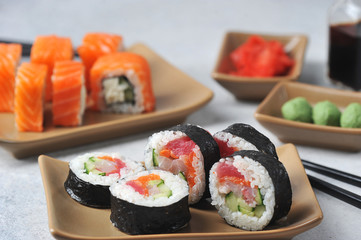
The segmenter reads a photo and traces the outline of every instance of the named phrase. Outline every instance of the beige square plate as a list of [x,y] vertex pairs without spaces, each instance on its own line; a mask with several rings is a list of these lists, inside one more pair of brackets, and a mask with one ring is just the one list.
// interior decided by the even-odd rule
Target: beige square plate
[[147,59],[151,68],[154,92],[156,99],[156,110],[151,113],[134,115],[124,114],[107,114],[90,111],[86,111],[84,118],[84,123],[82,126],[70,128],[64,127],[52,127],[50,110],[45,112],[45,130],[41,133],[28,132],[24,133],[18,132],[15,127],[13,114],[5,113],[0,113],[0,145],[12,153],[19,158],[74,146],[107,139],[131,134],[157,128],[174,125],[183,122],[187,116],[201,107],[211,100],[213,96],[213,92],[209,89],[176,68],[163,59],[143,44],[137,44],[130,47],[127,51],[133,52],[141,55]]
[[[292,35],[288,36],[274,35],[270,35],[255,33],[228,32],[225,36],[220,50],[216,64],[212,73],[212,77],[221,85],[233,94],[237,99],[258,100],[262,100],[278,82],[293,81],[297,80],[299,77],[302,69],[304,56],[307,43],[307,37],[303,35]],[[247,41],[250,36],[256,34],[267,40],[276,40],[283,44],[291,57],[295,60],[295,64],[288,75],[275,77],[241,77],[228,74],[226,73],[233,69],[233,66],[228,55],[240,45]]]
[[361,103],[361,94],[356,92],[350,91],[340,90],[308,84],[292,82],[294,83],[279,83],[259,105],[254,115],[261,125],[273,132],[282,142],[290,142],[295,144],[308,145],[312,146],[330,148],[349,151],[361,151],[361,128],[345,128],[330,126],[322,126],[309,123],[305,123],[287,120],[282,117],[281,108],[286,101],[299,96],[305,97],[312,106],[320,101],[328,100],[332,102],[342,111],[349,103],[354,102]]
[[264,231],[244,231],[226,224],[224,220],[219,216],[216,210],[202,210],[191,208],[191,220],[188,226],[179,232],[170,234],[138,235],[128,235],[117,230],[110,222],[110,210],[104,210],[96,209],[84,206],[78,203],[69,197],[64,188],[64,183],[68,174],[68,163],[63,161],[48,157],[43,155],[39,157],[39,164],[44,186],[47,204],[50,231],[56,238],[79,239],[119,239],[123,240],[138,239],[218,239],[222,240],[229,239],[290,239],[294,236],[318,225],[321,221],[323,217],[322,212],[305,172],[294,144],[287,144],[277,148],[278,156],[285,166],[288,172],[290,178],[293,194],[293,202],[289,213],[287,219],[282,222],[268,226]]

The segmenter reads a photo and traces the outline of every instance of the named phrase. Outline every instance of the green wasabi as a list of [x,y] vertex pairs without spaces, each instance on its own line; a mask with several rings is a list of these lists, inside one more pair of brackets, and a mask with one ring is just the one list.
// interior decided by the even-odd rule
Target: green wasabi
[[313,108],[312,115],[313,122],[318,125],[336,126],[340,126],[340,119],[341,113],[337,106],[329,101],[325,100],[327,101],[322,101],[317,103]]
[[358,103],[350,103],[343,112],[341,116],[341,120],[340,121],[341,127],[350,128],[361,128],[361,105]]
[[283,117],[288,120],[290,120],[309,123],[312,122],[312,107],[304,97],[297,97],[290,100],[283,104],[282,109],[281,109]]

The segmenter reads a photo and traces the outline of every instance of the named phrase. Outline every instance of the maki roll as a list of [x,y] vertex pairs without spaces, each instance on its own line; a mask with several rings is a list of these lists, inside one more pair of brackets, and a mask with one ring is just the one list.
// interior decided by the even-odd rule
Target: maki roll
[[18,66],[21,57],[22,47],[20,44],[12,44],[0,43],[0,112],[14,112],[14,97],[15,82],[16,70]]
[[86,90],[84,84],[84,68],[82,63],[74,61],[60,61],[55,63],[54,69],[52,77],[53,91],[53,102],[52,106],[53,120],[53,125],[64,126],[76,126],[81,125],[83,115],[85,110],[86,94]]
[[71,160],[69,164],[69,174],[64,184],[64,186],[70,197],[84,205],[97,208],[110,208],[110,197],[109,186],[120,178],[144,170],[143,166],[140,163],[127,159],[120,155],[115,153],[111,154],[101,153],[88,153]]
[[217,144],[209,133],[201,127],[189,124],[178,125],[168,130],[159,132],[152,135],[149,139],[145,152],[145,165],[147,169],[155,168],[165,170],[181,176],[187,181],[189,188],[189,204],[194,204],[200,201],[200,199],[210,197],[208,189],[208,176],[211,166],[220,159],[219,150]]
[[14,106],[15,124],[18,131],[23,132],[42,132],[44,128],[43,126],[44,122],[44,90],[47,71],[47,66],[40,64],[34,64],[25,62],[20,65],[17,72],[15,87],[15,99]]
[[140,113],[153,111],[155,107],[155,98],[153,93],[150,68],[147,61],[141,56],[133,53],[125,52],[116,52],[100,57],[94,64],[91,70],[91,98],[93,102],[92,110],[95,110],[104,112],[125,113]]
[[82,45],[77,48],[77,51],[85,67],[86,88],[90,91],[90,71],[92,66],[97,59],[102,56],[111,53],[121,51],[123,50],[123,40],[122,36],[114,34],[104,33],[87,33],[84,37],[82,41]]
[[35,40],[31,49],[30,57],[31,63],[41,64],[45,64],[48,70],[47,73],[45,91],[45,101],[52,101],[52,86],[51,77],[53,72],[53,68],[56,61],[72,60],[74,54],[73,52],[71,39],[67,37],[61,37],[54,35],[48,35],[44,36],[37,36]]
[[259,151],[247,150],[242,150],[233,154],[229,157],[220,159],[212,168],[210,174],[210,190],[212,198],[212,204],[218,209],[218,213],[225,219],[228,224],[247,230],[261,230],[271,222],[278,220],[287,215],[290,209],[292,201],[292,191],[289,178],[286,170],[281,162],[270,156]]
[[278,158],[274,144],[264,135],[251,126],[246,124],[240,123],[235,123],[223,130],[212,135],[218,144],[220,151],[222,157],[226,157],[230,155],[236,151],[245,150],[251,150],[260,151],[274,157],[274,158],[278,159]]
[[110,186],[111,198],[111,212],[110,219],[114,226],[123,232],[130,234],[150,234],[174,232],[187,225],[191,217],[188,205],[188,190],[187,183],[180,177],[169,172],[160,170],[153,170],[149,171],[143,171],[119,180]]

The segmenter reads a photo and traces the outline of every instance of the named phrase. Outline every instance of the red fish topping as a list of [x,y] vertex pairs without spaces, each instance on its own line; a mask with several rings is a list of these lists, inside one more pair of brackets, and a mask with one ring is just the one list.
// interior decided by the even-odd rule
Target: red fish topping
[[241,184],[245,186],[250,186],[250,182],[245,180],[243,175],[239,172],[238,172],[237,168],[232,165],[233,164],[228,164],[225,162],[221,162],[223,163],[220,163],[216,171],[217,171],[217,175],[219,179],[219,182],[222,183],[228,181],[238,184]]
[[159,180],[161,179],[159,175],[155,174],[151,174],[144,176],[142,176],[134,180],[131,180],[126,183],[128,185],[132,187],[133,187],[134,190],[142,195],[147,196],[149,196],[149,191],[147,187],[149,181],[154,180]]
[[193,152],[194,146],[195,148],[195,143],[187,136],[183,137],[182,137],[169,142],[165,145],[165,148],[171,150],[171,151],[175,156],[188,155]]
[[102,172],[105,172],[107,176],[111,174],[119,173],[120,169],[121,169],[127,166],[126,165],[124,162],[117,158],[113,158],[109,156],[102,156],[97,158],[105,160],[107,161],[101,161],[102,164],[97,164],[96,169]]
[[238,148],[234,147],[229,147],[227,143],[228,143],[228,139],[227,141],[223,141],[219,139],[215,138],[215,140],[217,143],[219,147],[221,158],[222,158],[232,155],[234,152],[239,150]]
[[[186,136],[171,141],[166,144],[163,150],[160,151],[159,155],[167,158],[178,159],[182,156],[182,157],[187,168],[187,170],[185,173],[189,186],[192,187],[196,184],[195,183],[196,172],[192,164],[195,154],[193,151],[196,145],[188,136]],[[178,174],[178,171],[173,173]]]
[[256,193],[258,188],[257,186],[251,187],[250,181],[246,181],[243,174],[239,172],[238,172],[237,168],[232,164],[228,164],[225,162],[221,162],[218,166],[216,170],[216,171],[218,178],[219,184],[229,190],[227,192],[233,191],[236,195],[241,195],[245,201],[249,204],[251,204],[254,202]]

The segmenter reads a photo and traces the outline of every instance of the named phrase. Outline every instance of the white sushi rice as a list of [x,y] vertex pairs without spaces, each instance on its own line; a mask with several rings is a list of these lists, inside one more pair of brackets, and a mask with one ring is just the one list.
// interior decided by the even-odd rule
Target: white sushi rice
[[227,142],[227,146],[230,147],[235,147],[239,149],[240,150],[252,150],[259,151],[256,146],[242,138],[234,135],[230,133],[220,131],[222,132],[217,132],[214,136],[215,139],[218,139],[224,142]]
[[[174,140],[180,138],[188,136],[180,131],[172,131],[166,130],[168,131],[163,131],[155,133],[149,138],[146,148],[145,147],[144,160],[145,168],[150,169],[159,168],[153,166],[153,149],[155,149],[155,153],[159,156],[159,153],[167,143]],[[193,150],[196,154],[192,162],[192,165],[196,172],[195,183],[193,187],[189,189],[189,204],[193,204],[198,202],[201,198],[205,190],[205,180],[204,163],[204,159],[199,147],[198,148],[197,144]]]
[[273,183],[266,169],[259,163],[247,157],[242,158],[242,157],[238,155],[234,157],[223,158],[218,162],[230,161],[236,169],[244,175],[246,181],[250,181],[252,187],[258,186],[261,191],[262,198],[266,209],[261,217],[259,218],[255,216],[249,216],[240,212],[233,212],[226,206],[225,199],[225,194],[219,192],[219,185],[216,170],[219,163],[214,164],[210,171],[210,186],[209,186],[212,199],[212,204],[218,209],[218,213],[225,219],[228,224],[247,230],[261,230],[268,225],[272,218],[274,213],[275,202],[274,187]]
[[[127,158],[117,153],[109,153],[96,152],[92,153],[87,153],[83,155],[77,157],[73,159],[69,162],[69,167],[77,177],[84,181],[92,184],[97,185],[109,186],[116,181],[121,177],[122,178],[140,171],[144,170],[144,167],[140,163]],[[109,156],[113,158],[118,158],[127,165],[120,170],[119,174],[111,174],[108,176],[103,176],[95,174],[89,171],[89,174],[85,173],[84,164],[90,157],[100,157],[103,156]]]
[[[127,113],[140,113],[144,111],[144,101],[142,93],[144,87],[139,83],[139,79],[136,73],[132,69],[124,71],[123,69],[119,69],[110,73],[104,77],[102,84],[103,86],[101,94],[100,92],[100,97],[105,100],[106,103],[102,111],[106,112]],[[118,82],[118,76],[125,76],[132,85],[133,87],[135,104],[124,102],[124,91],[127,86],[119,85]]]
[[[146,171],[142,171],[128,177],[120,179],[115,183],[110,186],[110,191],[112,195],[118,198],[137,205],[151,207],[159,207],[169,205],[177,202],[188,195],[188,186],[185,180],[178,176],[166,171],[160,170],[150,170]],[[161,197],[154,199],[151,195],[145,196],[135,191],[134,188],[126,184],[128,181],[137,179],[139,177],[148,175],[153,173],[159,175],[162,180],[163,180],[165,185],[169,187],[173,194],[169,197]]]

